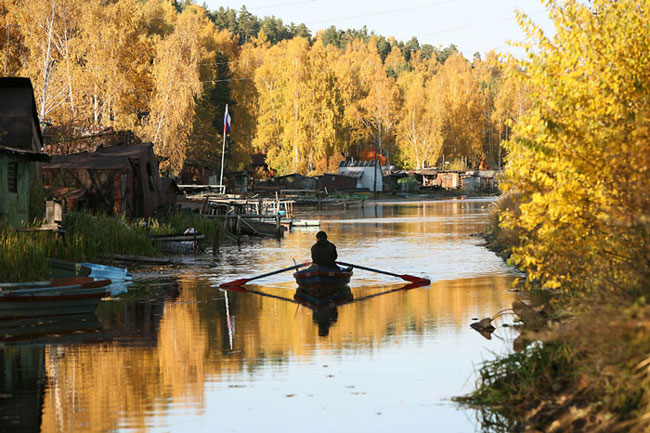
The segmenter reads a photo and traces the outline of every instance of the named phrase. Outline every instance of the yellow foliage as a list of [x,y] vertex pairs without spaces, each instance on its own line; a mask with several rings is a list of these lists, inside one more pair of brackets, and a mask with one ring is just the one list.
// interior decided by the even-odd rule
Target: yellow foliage
[[560,3],[548,0],[549,13],[558,31],[552,41],[523,16],[520,20],[531,41],[526,60],[512,60],[523,86],[528,87],[530,111],[520,116],[507,147],[509,154],[504,190],[516,190],[522,194],[521,215],[505,214],[502,223],[506,228],[522,230],[521,244],[514,249],[512,260],[526,270],[529,282],[535,280],[554,288],[560,285],[573,293],[595,290],[628,290],[634,293],[647,290],[650,272],[650,226],[647,219],[650,206],[650,138],[648,134],[650,103],[650,2],[627,0],[595,0],[591,6],[572,0]]

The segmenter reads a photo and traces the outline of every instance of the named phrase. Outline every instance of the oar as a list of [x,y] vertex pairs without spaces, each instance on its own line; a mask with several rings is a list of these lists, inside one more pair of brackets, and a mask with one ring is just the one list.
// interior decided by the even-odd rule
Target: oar
[[218,287],[223,288],[229,288],[238,287],[243,285],[253,280],[259,279],[273,275],[292,270],[293,270],[307,265],[311,263],[309,262],[297,265],[275,271],[249,278],[240,279],[225,283],[223,283]]
[[410,275],[406,274],[398,274],[386,271],[370,268],[354,264],[347,263],[343,262],[335,262],[343,266],[347,266],[373,272],[380,273],[400,278],[407,281],[421,285],[426,285],[430,284],[430,280],[428,279]]

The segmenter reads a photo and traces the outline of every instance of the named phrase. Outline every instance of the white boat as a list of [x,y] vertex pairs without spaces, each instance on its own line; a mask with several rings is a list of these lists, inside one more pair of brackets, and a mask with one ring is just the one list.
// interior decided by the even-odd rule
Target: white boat
[[319,221],[321,220],[294,220],[292,223],[293,226],[298,227],[319,227],[321,222]]

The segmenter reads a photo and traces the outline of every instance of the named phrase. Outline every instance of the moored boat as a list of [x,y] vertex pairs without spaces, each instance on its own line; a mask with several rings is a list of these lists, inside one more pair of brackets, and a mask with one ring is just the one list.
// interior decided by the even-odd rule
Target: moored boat
[[300,288],[320,292],[334,291],[342,289],[348,285],[353,274],[352,267],[341,269],[332,269],[321,267],[317,265],[313,265],[308,268],[294,273],[293,275],[299,287]]
[[41,287],[37,286],[17,288],[13,287],[9,290],[3,288],[0,292],[0,319],[9,319],[92,313],[101,299],[111,293],[105,288],[112,282],[109,280],[99,280],[81,284]]
[[29,289],[46,288],[59,288],[65,286],[80,286],[80,288],[94,288],[103,287],[113,282],[109,279],[97,279],[90,277],[67,277],[63,278],[54,278],[49,280],[30,282],[0,283],[0,294],[2,294],[4,290]]
[[92,271],[89,267],[85,266],[80,263],[70,262],[62,260],[50,258],[48,261],[48,269],[50,276],[55,278],[72,277],[80,276],[81,277],[88,277]]

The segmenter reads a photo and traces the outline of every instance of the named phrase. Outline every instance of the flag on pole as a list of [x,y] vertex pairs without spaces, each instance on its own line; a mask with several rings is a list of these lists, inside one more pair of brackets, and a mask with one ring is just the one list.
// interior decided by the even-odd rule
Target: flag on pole
[[231,118],[228,112],[228,105],[226,104],[225,112],[224,117],[224,135],[230,131]]

